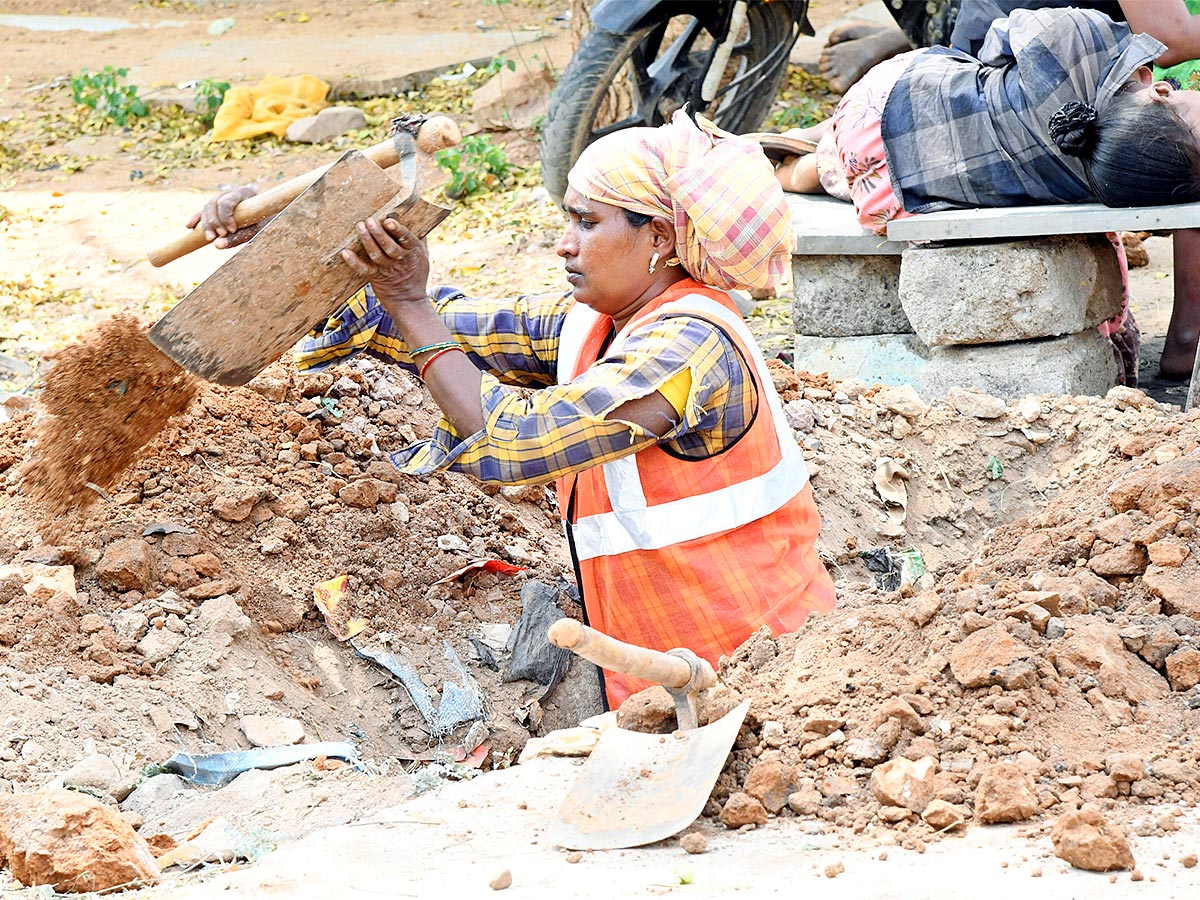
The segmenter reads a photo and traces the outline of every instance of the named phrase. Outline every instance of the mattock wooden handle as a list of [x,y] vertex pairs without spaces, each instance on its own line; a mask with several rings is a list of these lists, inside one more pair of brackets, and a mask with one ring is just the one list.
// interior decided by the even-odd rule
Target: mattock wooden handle
[[[678,690],[688,687],[693,675],[693,666],[683,657],[633,645],[608,636],[573,619],[564,618],[553,623],[548,630],[548,638],[555,646],[573,651],[578,655],[602,667],[661,684],[666,688]],[[706,660],[699,660],[698,683],[691,685],[691,690],[704,690],[716,684],[716,674]]]
[[[279,213],[329,170],[331,164],[304,173],[239,203],[234,212],[235,222],[239,228],[255,224]],[[448,117],[438,116],[429,119],[421,126],[416,139],[417,150],[430,154],[461,142],[461,133],[457,125]],[[183,236],[150,252],[147,258],[153,266],[160,267],[208,244],[203,228],[198,224]],[[363,155],[382,168],[394,166],[399,160],[395,141],[390,139],[362,150]]]

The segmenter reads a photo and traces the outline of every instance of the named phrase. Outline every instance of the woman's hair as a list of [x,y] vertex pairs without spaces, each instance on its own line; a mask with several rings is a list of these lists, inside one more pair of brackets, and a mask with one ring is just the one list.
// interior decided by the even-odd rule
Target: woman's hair
[[1082,161],[1090,187],[1101,202],[1112,207],[1149,206],[1200,201],[1200,147],[1189,125],[1166,103],[1142,99],[1131,93],[1117,93],[1101,111],[1079,101],[1068,102],[1052,116],[1049,123],[1050,137],[1064,154],[1077,157]]

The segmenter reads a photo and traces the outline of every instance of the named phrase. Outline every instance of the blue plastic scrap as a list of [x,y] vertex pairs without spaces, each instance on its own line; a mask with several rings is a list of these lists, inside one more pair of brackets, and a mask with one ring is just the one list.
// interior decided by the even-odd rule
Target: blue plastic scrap
[[270,769],[294,764],[319,757],[342,759],[352,763],[358,763],[357,749],[351,744],[346,742],[319,742],[307,744],[289,745],[203,755],[176,753],[161,766],[165,771],[176,774],[194,784],[214,786],[227,784],[240,774],[253,769]]

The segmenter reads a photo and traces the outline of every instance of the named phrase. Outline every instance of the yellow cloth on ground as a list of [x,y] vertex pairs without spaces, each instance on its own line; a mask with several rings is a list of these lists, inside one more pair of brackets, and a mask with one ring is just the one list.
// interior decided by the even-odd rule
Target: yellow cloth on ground
[[215,117],[210,141],[244,140],[269,133],[282,137],[291,123],[313,115],[327,105],[325,99],[330,87],[327,83],[313,75],[301,75],[283,78],[267,75],[257,86],[242,86],[228,89]]

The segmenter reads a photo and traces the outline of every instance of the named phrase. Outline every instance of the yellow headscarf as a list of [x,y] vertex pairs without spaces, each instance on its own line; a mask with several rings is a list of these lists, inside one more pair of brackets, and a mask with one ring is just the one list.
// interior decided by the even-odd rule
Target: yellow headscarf
[[723,132],[703,117],[694,121],[680,109],[670,123],[656,128],[643,127],[620,130],[589,144],[567,176],[569,185],[588,199],[675,222],[677,251],[684,268],[699,281],[723,289],[774,288],[783,276],[793,248],[789,210],[770,163],[755,142]]

